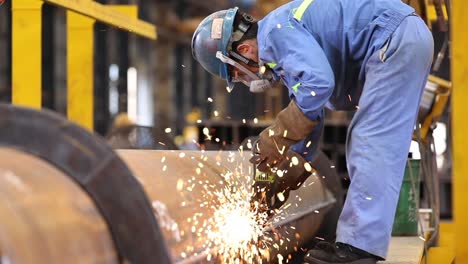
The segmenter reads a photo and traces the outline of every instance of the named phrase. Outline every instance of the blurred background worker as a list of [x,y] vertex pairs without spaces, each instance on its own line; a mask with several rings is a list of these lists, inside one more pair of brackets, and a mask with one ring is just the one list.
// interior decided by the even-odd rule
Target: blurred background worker
[[421,95],[426,82],[433,55],[433,42],[431,34],[423,21],[414,13],[414,9],[397,0],[298,0],[286,4],[273,11],[260,21],[256,22],[248,15],[241,13],[235,8],[214,13],[201,22],[193,36],[192,47],[194,57],[207,71],[226,80],[231,88],[237,81],[249,86],[252,92],[267,91],[275,81],[281,80],[288,89],[291,103],[278,114],[273,125],[261,132],[256,148],[255,163],[260,171],[269,172],[278,169],[289,170],[282,178],[277,177],[273,184],[274,193],[266,193],[269,206],[274,208],[280,206],[275,193],[286,193],[298,187],[308,175],[303,166],[290,166],[289,162],[294,156],[303,162],[312,161],[323,127],[324,109],[356,111],[348,130],[346,156],[351,182],[345,204],[338,223],[335,242],[321,242],[305,255],[305,263],[373,263],[386,258],[398,197]]

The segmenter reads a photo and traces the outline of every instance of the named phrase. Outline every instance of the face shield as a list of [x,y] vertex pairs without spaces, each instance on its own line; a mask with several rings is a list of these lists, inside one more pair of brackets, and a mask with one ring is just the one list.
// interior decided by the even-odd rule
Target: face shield
[[223,53],[219,51],[216,53],[216,57],[224,63],[228,65],[228,67],[232,67],[238,70],[243,73],[237,76],[232,76],[232,74],[230,74],[230,80],[228,80],[228,85],[229,83],[230,88],[232,88],[233,84],[237,82],[241,82],[247,86],[250,87],[252,82],[255,81],[261,80],[261,78],[256,74],[251,71],[250,70],[239,63],[228,57],[222,54]]
[[[234,89],[233,88],[235,84],[240,82],[247,86],[252,93],[261,93],[266,91],[274,86],[274,81],[271,74],[265,74],[265,69],[262,65],[263,70],[260,75],[256,74],[245,67],[239,63],[228,57],[222,54],[222,52],[218,51],[215,56],[223,62],[223,63],[227,64],[228,68],[232,68],[233,67],[243,73],[234,77],[232,73],[228,74],[228,78],[227,82],[230,89]],[[266,76],[270,76],[270,78],[265,78]],[[268,70],[269,72],[272,70]]]

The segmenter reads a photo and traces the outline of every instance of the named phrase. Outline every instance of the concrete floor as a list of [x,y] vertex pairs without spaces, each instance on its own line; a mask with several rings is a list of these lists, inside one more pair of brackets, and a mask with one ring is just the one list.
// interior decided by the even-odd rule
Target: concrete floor
[[423,254],[424,250],[424,242],[418,237],[392,237],[390,244],[388,256],[387,261],[383,262],[378,262],[385,264],[419,264]]
[[[392,237],[390,244],[389,249],[387,260],[382,262],[378,262],[378,264],[419,264],[422,258],[424,250],[424,244],[422,240],[418,237],[414,236],[415,237]],[[304,254],[296,254],[291,262],[289,261],[290,264],[302,264]],[[310,246],[310,248],[314,246]]]

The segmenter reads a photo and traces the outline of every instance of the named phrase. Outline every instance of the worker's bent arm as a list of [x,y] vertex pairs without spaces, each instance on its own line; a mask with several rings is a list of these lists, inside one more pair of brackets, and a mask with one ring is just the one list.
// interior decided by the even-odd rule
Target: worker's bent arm
[[328,60],[320,46],[312,35],[306,30],[302,24],[295,19],[291,18],[290,20],[274,28],[264,37],[259,37],[259,54],[262,61],[266,62],[283,81],[288,88],[290,97],[295,99],[297,104],[307,117],[315,121],[319,119],[323,119],[323,107],[330,97],[334,87],[334,75]]

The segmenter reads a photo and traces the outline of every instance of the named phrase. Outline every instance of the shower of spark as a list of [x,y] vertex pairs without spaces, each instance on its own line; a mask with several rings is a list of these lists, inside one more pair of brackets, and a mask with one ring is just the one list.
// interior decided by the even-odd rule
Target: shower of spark
[[[215,248],[217,257],[226,263],[234,263],[241,261],[246,263],[261,262],[262,251],[266,249],[270,239],[265,236],[265,228],[267,221],[267,217],[266,213],[258,213],[257,210],[251,208],[251,205],[247,197],[242,197],[248,192],[240,191],[235,192],[227,187],[220,191],[215,193],[215,200],[220,203],[213,208],[214,214],[210,222],[214,224],[206,230],[208,240],[203,247],[208,248]],[[252,197],[249,194],[248,198]]]
[[[234,153],[226,160],[237,165],[234,171],[228,171],[220,172],[220,182],[215,182],[202,181],[194,177],[185,182],[180,179],[177,183],[177,190],[187,194],[194,192],[202,193],[202,198],[192,205],[210,209],[210,216],[196,213],[186,221],[191,225],[190,232],[201,241],[201,248],[208,261],[215,258],[222,263],[261,263],[268,259],[268,248],[274,244],[271,234],[267,235],[271,230],[267,213],[259,210],[259,203],[251,204],[253,194],[251,171],[243,171],[240,161],[237,161]],[[197,250],[191,245],[181,254],[183,258],[196,255]],[[203,173],[203,168],[198,167],[196,171],[197,175]]]
[[[294,244],[294,250],[297,251],[297,243],[283,236],[282,231],[286,234],[295,234],[297,240],[298,236],[294,226],[287,227],[275,228],[275,223],[284,220],[284,216],[269,219],[268,213],[264,211],[264,206],[256,202],[252,204],[251,200],[254,195],[252,171],[252,167],[242,167],[243,159],[250,159],[250,150],[247,156],[240,148],[240,158],[234,151],[228,156],[226,162],[232,164],[234,169],[230,170],[221,165],[221,160],[217,159],[216,166],[205,166],[201,161],[207,161],[208,157],[204,155],[197,157],[186,155],[179,155],[179,158],[189,158],[198,163],[193,176],[187,180],[178,179],[176,188],[185,199],[180,206],[198,208],[204,208],[203,213],[198,211],[178,226],[186,226],[186,230],[181,231],[182,236],[189,233],[192,241],[181,254],[181,258],[189,258],[204,255],[207,261],[215,260],[221,263],[268,263],[273,258],[280,259],[276,254],[270,256],[272,251],[277,252],[288,247],[285,243]],[[210,181],[203,177],[207,170],[219,172],[219,181]],[[296,197],[275,212],[276,217],[283,211],[297,203],[302,198]],[[287,263],[291,256],[287,255],[282,263]],[[193,193],[198,193],[195,200],[191,199]],[[209,136],[209,130],[206,128],[205,135]],[[297,165],[293,160],[292,166]]]

